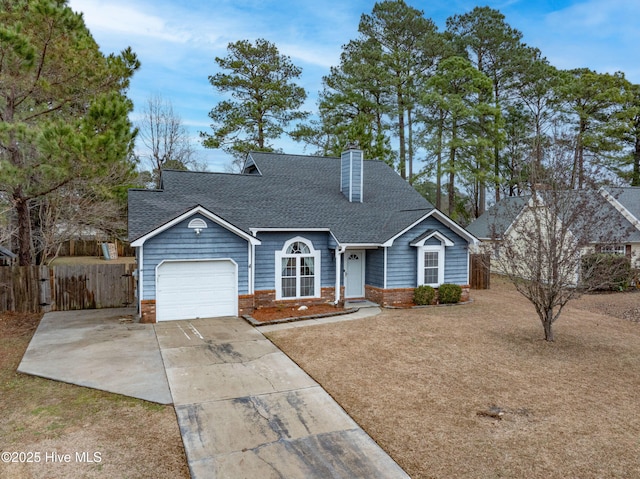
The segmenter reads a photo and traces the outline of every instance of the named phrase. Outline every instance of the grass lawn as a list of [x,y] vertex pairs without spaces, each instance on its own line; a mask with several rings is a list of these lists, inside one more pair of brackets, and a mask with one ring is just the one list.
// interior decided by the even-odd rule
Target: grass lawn
[[472,291],[473,304],[453,307],[436,307],[413,310],[385,310],[381,315],[361,320],[290,329],[268,334],[270,339],[314,377],[377,442],[414,478],[640,478],[640,292],[587,296],[567,308],[555,325],[556,343],[544,342],[542,326],[531,305],[508,285],[494,277],[491,291]]
[[[0,312],[0,441],[0,450],[3,454],[0,464],[0,479],[48,478],[189,478],[183,446],[173,407],[159,405],[131,398],[18,373],[16,369],[37,326],[40,316]],[[12,456],[21,462],[6,462],[5,454],[21,452],[31,455]],[[30,464],[20,461],[31,459]]]

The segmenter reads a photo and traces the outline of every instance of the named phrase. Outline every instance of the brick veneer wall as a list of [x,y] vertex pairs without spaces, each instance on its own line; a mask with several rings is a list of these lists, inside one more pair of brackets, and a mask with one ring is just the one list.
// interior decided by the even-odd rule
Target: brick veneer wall
[[255,291],[253,303],[253,307],[257,309],[265,307],[271,307],[281,305],[305,305],[324,304],[329,303],[333,304],[335,300],[335,288],[331,287],[321,288],[321,297],[317,298],[312,298],[284,300],[276,300],[276,290],[265,290]]
[[255,308],[254,303],[255,305],[255,299],[254,295],[240,295],[238,298],[238,314],[241,315],[251,314]]
[[[316,298],[285,300],[276,300],[276,290],[266,290],[256,291],[254,295],[239,295],[238,300],[238,311],[239,315],[251,314],[255,309],[280,305],[308,305],[333,303],[335,299],[335,290],[332,286],[328,288],[321,288],[321,298]],[[385,307],[412,303],[414,288],[384,289],[365,285],[365,295],[366,299]],[[156,300],[142,300],[141,305],[141,323],[156,323]],[[462,285],[462,301],[469,301],[469,285]],[[344,298],[344,287],[341,287],[341,298]]]
[[382,306],[392,306],[411,303],[413,299],[414,288],[383,289],[367,285],[365,287],[365,295],[367,299]]
[[[308,305],[329,303],[333,304],[335,297],[334,288],[321,288],[321,298],[316,298],[285,300],[275,300],[275,290],[270,290],[256,291],[254,295],[242,295],[238,296],[238,314],[241,315],[251,314],[256,308],[283,305]],[[141,303],[141,323],[156,323],[156,300],[143,300]]]
[[[366,299],[386,307],[412,303],[413,299],[414,288],[384,289],[366,285],[365,290]],[[469,301],[470,297],[470,285],[461,285],[462,291],[461,302]]]
[[156,300],[141,300],[141,316],[140,323],[156,323]]

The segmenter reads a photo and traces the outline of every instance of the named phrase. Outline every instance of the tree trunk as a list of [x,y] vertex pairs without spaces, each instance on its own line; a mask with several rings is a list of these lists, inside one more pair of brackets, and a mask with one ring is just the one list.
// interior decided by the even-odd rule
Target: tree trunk
[[444,115],[441,109],[439,112],[440,119],[438,127],[438,146],[437,153],[436,176],[436,208],[440,211],[442,206],[441,195],[441,190],[442,162],[443,140],[443,131]]
[[543,324],[545,336],[545,340],[550,342],[554,342],[554,337],[552,329],[552,312],[548,311],[547,310],[545,319],[543,320]]
[[31,221],[29,211],[28,200],[22,197],[21,187],[18,190],[14,191],[13,198],[17,215],[18,227],[18,260],[20,266],[30,266],[32,261],[31,254]]
[[[455,160],[456,150],[455,146],[451,146],[450,150],[449,167],[448,199],[448,215],[453,218],[453,214],[455,207]],[[455,145],[457,138],[457,126],[454,120],[451,132],[451,141],[452,145]]]
[[633,174],[631,182],[631,186],[640,186],[640,135],[638,135],[635,140],[635,147],[633,155]]
[[408,170],[409,168],[408,177],[409,184],[413,184],[414,179],[413,168],[413,145],[412,124],[412,120],[411,109],[410,106],[407,110],[408,132]]
[[405,132],[404,109],[403,99],[401,90],[397,93],[398,111],[398,124],[399,146],[399,172],[401,177],[406,180],[406,155]]

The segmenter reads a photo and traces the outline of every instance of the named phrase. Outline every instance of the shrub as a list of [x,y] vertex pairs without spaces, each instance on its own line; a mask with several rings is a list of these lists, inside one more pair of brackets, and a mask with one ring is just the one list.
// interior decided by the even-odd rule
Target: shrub
[[582,282],[585,288],[589,290],[624,290],[628,288],[632,280],[632,276],[630,259],[624,256],[612,254],[598,253],[586,255],[582,258]]
[[435,288],[427,285],[422,285],[414,289],[414,303],[417,305],[428,305],[433,304],[436,296]]
[[457,303],[461,300],[462,290],[461,286],[454,284],[441,284],[438,290],[439,304],[452,304]]

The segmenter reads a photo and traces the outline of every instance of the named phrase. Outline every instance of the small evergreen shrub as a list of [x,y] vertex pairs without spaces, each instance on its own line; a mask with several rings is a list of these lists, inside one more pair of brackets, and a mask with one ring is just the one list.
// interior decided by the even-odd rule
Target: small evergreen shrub
[[460,302],[462,291],[461,286],[454,284],[441,284],[438,290],[439,304],[452,304]]
[[428,305],[433,304],[436,296],[435,288],[427,285],[422,285],[415,288],[414,293],[414,303],[417,305]]

